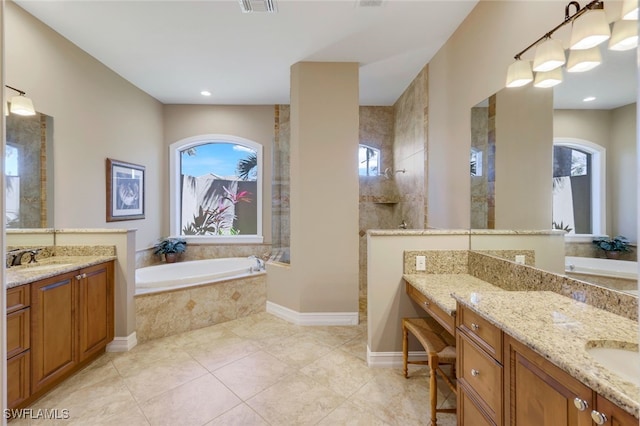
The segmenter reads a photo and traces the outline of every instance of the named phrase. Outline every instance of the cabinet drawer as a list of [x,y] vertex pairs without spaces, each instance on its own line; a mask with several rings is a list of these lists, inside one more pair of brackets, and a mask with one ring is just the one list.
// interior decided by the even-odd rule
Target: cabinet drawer
[[7,329],[7,359],[8,359],[30,348],[30,309],[28,308],[7,315],[7,321],[6,325]]
[[455,318],[444,311],[431,300],[408,283],[406,283],[406,291],[412,300],[419,304],[421,308],[440,323],[452,336],[455,335]]
[[459,419],[458,424],[461,426],[495,426],[494,422],[486,418],[486,417],[469,397],[466,392],[464,386],[458,386],[458,415]]
[[475,399],[481,402],[480,406],[484,404],[483,411],[487,412],[495,423],[501,424],[503,381],[503,375],[502,366],[495,360],[486,353],[463,333],[458,333],[457,338],[459,362],[458,367],[458,377],[461,383],[466,386],[470,394],[475,395]]
[[7,361],[7,404],[9,408],[15,408],[19,404],[30,396],[30,351],[27,351]]
[[7,308],[7,313],[11,313],[29,306],[30,304],[30,285],[24,285],[8,289],[6,294],[7,296],[6,304]]
[[502,351],[503,343],[503,334],[501,330],[486,320],[476,313],[462,306],[458,305],[459,328],[467,333],[470,338],[499,362],[502,362],[503,355]]

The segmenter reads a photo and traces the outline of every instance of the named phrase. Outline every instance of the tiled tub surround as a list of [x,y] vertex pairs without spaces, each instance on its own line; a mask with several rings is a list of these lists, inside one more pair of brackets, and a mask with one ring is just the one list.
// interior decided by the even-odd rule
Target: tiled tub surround
[[484,318],[541,355],[598,393],[638,418],[640,407],[640,387],[600,365],[587,353],[586,349],[597,345],[634,344],[638,343],[638,326],[637,322],[585,304],[549,291],[478,291],[471,294],[464,294],[454,290],[453,296],[457,301],[478,313]]
[[[179,261],[201,260],[206,259],[236,257],[246,257],[254,255],[264,258],[268,258],[271,252],[272,248],[271,244],[202,244],[188,243],[186,251],[178,256]],[[139,268],[164,263],[164,259],[159,255],[154,254],[154,248],[149,248],[136,252],[136,269]]]
[[143,342],[213,325],[266,311],[266,273],[259,273],[251,276],[201,285],[184,289],[172,290],[159,293],[135,295],[136,325],[136,330],[138,342]]

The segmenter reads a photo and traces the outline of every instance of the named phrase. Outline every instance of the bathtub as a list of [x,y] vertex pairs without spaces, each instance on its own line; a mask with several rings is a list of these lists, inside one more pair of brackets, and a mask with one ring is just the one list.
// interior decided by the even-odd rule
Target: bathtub
[[213,325],[266,311],[266,274],[264,270],[255,272],[256,260],[247,258],[222,258],[180,262],[136,269],[136,289],[135,298],[136,334],[139,343]]
[[242,257],[224,258],[190,261],[180,262],[150,266],[137,269],[135,274],[136,286],[136,295],[183,288],[243,277],[251,274],[264,273],[264,271],[252,272],[256,265],[256,260]]
[[565,259],[565,271],[568,273],[580,273],[584,274],[632,279],[637,280],[638,276],[638,266],[636,261],[626,261],[598,258],[576,257],[567,256]]
[[609,288],[637,295],[638,291],[638,265],[636,261],[628,261],[598,258],[577,257],[565,256],[565,272],[568,276]]

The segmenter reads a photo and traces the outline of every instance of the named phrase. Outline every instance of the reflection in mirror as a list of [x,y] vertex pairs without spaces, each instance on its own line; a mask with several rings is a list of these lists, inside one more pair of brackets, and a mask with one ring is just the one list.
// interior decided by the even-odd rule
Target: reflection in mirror
[[53,133],[53,118],[44,114],[38,113],[33,116],[21,116],[13,114],[6,117],[5,179],[6,192],[5,201],[6,210],[5,217],[6,228],[49,228],[53,226],[53,157],[52,153]]

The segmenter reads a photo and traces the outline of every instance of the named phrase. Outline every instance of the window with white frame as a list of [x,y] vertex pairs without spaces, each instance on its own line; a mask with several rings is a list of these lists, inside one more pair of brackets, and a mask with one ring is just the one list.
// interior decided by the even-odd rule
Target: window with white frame
[[170,184],[171,224],[172,234],[199,241],[232,242],[262,242],[262,146],[254,141],[230,135],[204,135],[185,139],[172,144],[170,148],[171,178]]

